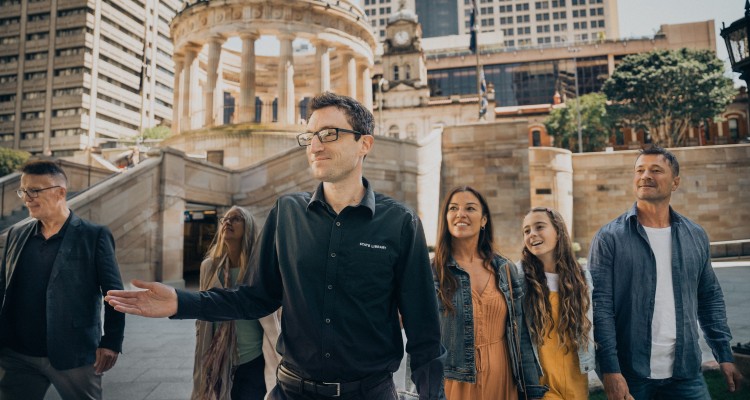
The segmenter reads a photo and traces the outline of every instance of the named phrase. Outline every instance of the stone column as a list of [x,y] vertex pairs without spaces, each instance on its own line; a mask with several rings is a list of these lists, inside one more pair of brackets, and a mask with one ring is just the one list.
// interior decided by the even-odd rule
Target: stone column
[[610,77],[613,73],[615,69],[615,63],[614,56],[613,54],[609,54],[607,55],[608,65],[608,74]]
[[346,79],[346,95],[356,99],[357,93],[357,82],[356,76],[357,74],[356,61],[351,54],[346,54],[343,58],[345,68],[347,72]]
[[240,80],[239,113],[239,123],[253,122],[255,118],[255,96],[256,76],[255,53],[255,41],[259,38],[258,33],[245,33],[241,34],[242,44],[242,48]]
[[[290,34],[283,34],[278,36],[280,43],[280,52],[278,66],[278,82],[279,86],[277,95],[278,101],[278,123],[287,124],[293,123],[294,108],[294,104],[290,104],[290,98],[293,99],[293,94],[294,88],[289,86],[289,82],[293,80],[293,54],[292,43],[294,36]],[[291,109],[292,118],[289,118],[290,110]]]
[[369,66],[365,64],[363,67],[361,75],[362,79],[362,91],[363,95],[361,100],[363,104],[367,109],[372,111],[373,107],[372,79]]
[[182,116],[180,122],[180,129],[183,132],[193,129],[191,121],[193,109],[191,95],[195,93],[191,93],[197,84],[197,70],[198,66],[197,57],[197,50],[193,47],[185,49],[183,71],[182,75],[183,89],[181,95],[182,112]]
[[215,98],[218,80],[218,73],[221,54],[221,47],[224,41],[223,37],[217,35],[210,38],[208,43],[209,47],[207,66],[207,76],[206,91],[204,94],[205,107],[204,108],[204,126],[209,127],[214,125],[215,120],[214,118],[216,111],[214,107],[215,103]]
[[172,127],[171,125],[172,134],[180,134],[180,115],[182,107],[181,88],[181,81],[184,64],[184,56],[181,54],[175,53],[173,57],[175,65],[173,92],[173,104]]
[[330,48],[325,42],[321,41],[312,42],[316,48],[315,62],[316,68],[316,73],[319,83],[316,89],[321,93],[331,90],[330,73]]

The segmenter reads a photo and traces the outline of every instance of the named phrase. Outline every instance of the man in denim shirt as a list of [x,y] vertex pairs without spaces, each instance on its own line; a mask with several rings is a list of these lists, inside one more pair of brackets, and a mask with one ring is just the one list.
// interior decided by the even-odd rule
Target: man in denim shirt
[[633,183],[637,200],[632,209],[600,229],[593,239],[589,259],[594,285],[593,291],[595,336],[597,355],[608,399],[710,399],[701,374],[701,359],[696,320],[700,323],[706,339],[720,365],[730,391],[739,390],[742,377],[734,365],[730,345],[731,335],[727,323],[723,294],[711,265],[708,236],[700,226],[674,211],[670,206],[671,194],[680,186],[679,165],[673,154],[661,148],[655,147],[641,151],[635,163]]

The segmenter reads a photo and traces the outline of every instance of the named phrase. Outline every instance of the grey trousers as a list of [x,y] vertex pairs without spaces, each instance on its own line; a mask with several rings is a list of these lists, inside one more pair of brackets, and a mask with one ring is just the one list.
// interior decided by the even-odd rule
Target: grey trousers
[[0,352],[0,400],[43,400],[50,384],[54,385],[63,400],[76,400],[81,399],[102,400],[102,392],[101,375],[97,375],[92,365],[66,370],[58,370],[54,368],[46,357],[32,357],[20,354],[7,348],[2,348]]

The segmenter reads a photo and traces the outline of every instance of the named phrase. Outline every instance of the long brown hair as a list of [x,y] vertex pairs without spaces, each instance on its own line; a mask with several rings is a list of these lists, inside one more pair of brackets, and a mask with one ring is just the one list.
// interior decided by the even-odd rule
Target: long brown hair
[[476,189],[468,186],[460,186],[455,188],[447,195],[441,208],[435,252],[434,265],[439,284],[438,293],[438,299],[443,305],[447,313],[456,312],[452,303],[452,297],[457,289],[458,283],[456,278],[448,268],[447,265],[452,256],[452,239],[446,218],[451,200],[456,193],[463,192],[469,192],[476,196],[480,203],[482,210],[482,216],[487,218],[484,229],[480,230],[477,249],[485,267],[489,269],[490,262],[496,252],[494,248],[494,240],[492,220],[486,200]]
[[[245,207],[233,206],[224,214],[226,216],[232,211],[236,210],[241,216],[244,222],[244,229],[241,242],[239,273],[237,279],[237,283],[244,282],[248,274],[247,273],[249,267],[254,261],[256,254],[255,247],[255,243],[257,239],[257,229],[255,221],[251,213]],[[205,257],[212,260],[211,272],[206,276],[214,276],[222,259],[228,255],[228,247],[224,239],[225,234],[221,226],[214,238]],[[209,286],[205,288],[201,287],[200,290],[208,290]],[[206,286],[211,282],[207,281]]]
[[[557,242],[553,253],[556,270],[559,276],[560,311],[556,332],[566,354],[569,350],[575,351],[588,343],[588,333],[593,325],[586,314],[590,306],[589,291],[583,271],[574,256],[571,240],[562,217],[557,211],[542,207],[532,208],[528,214],[538,212],[547,214],[557,234]],[[527,290],[524,297],[524,312],[529,325],[531,338],[539,346],[543,345],[545,336],[552,335],[552,322],[551,305],[548,298],[549,291],[542,261],[530,252],[524,244],[522,255],[522,264],[527,284]]]

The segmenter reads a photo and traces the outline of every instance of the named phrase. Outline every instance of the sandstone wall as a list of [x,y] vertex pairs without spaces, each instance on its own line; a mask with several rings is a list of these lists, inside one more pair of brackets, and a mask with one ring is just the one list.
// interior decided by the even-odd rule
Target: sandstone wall
[[518,259],[522,250],[521,220],[530,206],[529,153],[527,135],[527,121],[469,125],[445,128],[442,138],[443,154],[439,201],[441,205],[447,193],[455,187],[461,185],[469,185],[480,191],[488,201],[494,226],[494,235],[500,252],[514,260]]
[[[750,239],[750,203],[746,195],[750,189],[750,144],[711,146],[670,149],[680,162],[681,185],[671,197],[674,209],[703,226],[712,242],[745,239]],[[612,153],[597,153],[573,154],[574,232],[574,240],[582,244],[582,254],[586,256],[591,239],[599,228],[630,208],[635,200],[633,193],[633,167],[638,151],[620,151]]]

